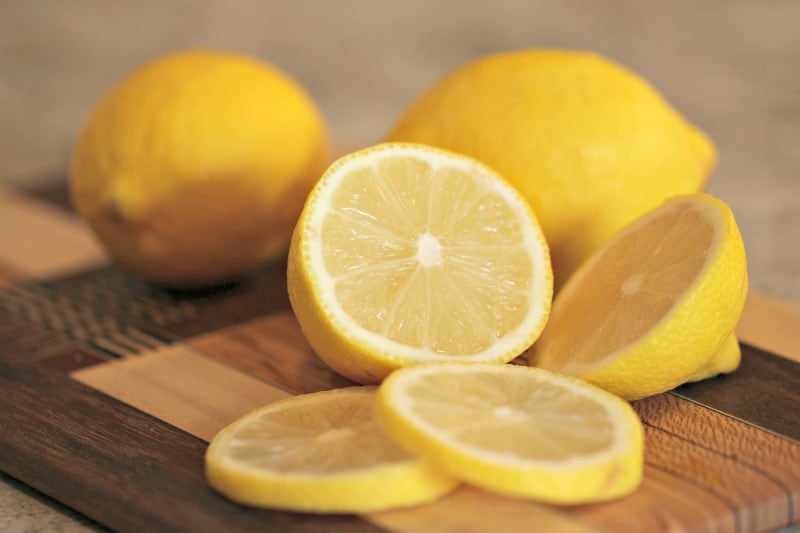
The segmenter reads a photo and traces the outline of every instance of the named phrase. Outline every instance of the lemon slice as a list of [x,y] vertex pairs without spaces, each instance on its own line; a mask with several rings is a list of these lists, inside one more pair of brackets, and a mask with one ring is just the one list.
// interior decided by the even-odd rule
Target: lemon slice
[[705,193],[674,198],[624,229],[602,249],[591,257],[567,283],[556,298],[548,325],[529,355],[530,364],[583,378],[627,399],[641,398],[669,390],[683,383],[735,370],[741,355],[733,331],[742,311],[748,286],[745,249],[733,215],[725,203]]
[[563,504],[603,501],[631,493],[641,481],[643,470],[643,432],[641,424],[629,405],[617,397],[580,380],[551,373],[544,370],[511,365],[441,363],[404,368],[390,375],[380,387],[376,404],[377,419],[391,437],[412,451],[425,457],[463,481],[507,495]]
[[327,170],[309,197],[295,230],[288,261],[288,287],[291,304],[301,327],[314,350],[334,370],[360,383],[377,383],[393,369],[415,363],[445,360],[508,362],[532,345],[544,326],[552,300],[552,275],[548,249],[533,212],[517,191],[492,170],[470,158],[426,146],[407,144],[382,144],[343,157]]
[[234,501],[251,505],[297,511],[324,513],[366,512],[413,505],[434,500],[451,491],[457,482],[395,444],[380,430],[374,417],[375,387],[351,387],[287,398],[261,408],[232,423],[215,436],[206,453],[206,476],[211,486]]

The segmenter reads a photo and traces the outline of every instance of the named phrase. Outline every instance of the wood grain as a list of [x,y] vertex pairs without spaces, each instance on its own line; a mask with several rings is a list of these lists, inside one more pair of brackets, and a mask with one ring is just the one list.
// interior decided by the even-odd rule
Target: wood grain
[[[798,519],[795,512],[800,484],[797,444],[749,424],[672,395],[663,395],[635,403],[637,410],[648,426],[646,430],[647,467],[641,488],[623,500],[602,504],[559,508],[515,500],[462,487],[448,498],[422,507],[367,515],[368,519],[385,528],[408,532],[429,523],[446,532],[485,528],[486,524],[479,518],[492,515],[492,523],[510,531],[526,529],[533,523],[578,530],[593,528],[623,531],[632,527],[659,530],[675,528],[723,531],[753,531],[779,527]],[[197,374],[199,367],[191,362],[202,353],[217,358],[228,371],[236,374],[238,367],[255,388],[283,384],[294,393],[307,392],[338,386],[336,375],[323,365],[306,343],[292,314],[283,312],[197,338],[172,349],[178,358],[188,358],[184,371]],[[176,414],[203,402],[202,398],[191,400],[192,390],[196,397],[205,386],[199,383],[162,396],[159,415],[148,403],[156,391],[113,376],[121,370],[134,382],[138,381],[126,370],[132,364],[144,367],[144,382],[174,373],[163,357],[143,356],[146,365],[135,359],[80,371],[78,377],[103,375],[104,391],[161,417],[177,420]],[[212,427],[221,427],[233,420],[233,414],[250,411],[254,403],[240,395],[215,395],[218,402],[227,404],[226,408],[203,409],[203,419],[181,427],[208,440]],[[221,381],[215,366],[203,371],[206,380]],[[98,383],[94,378],[84,382]]]
[[18,274],[14,272],[10,269],[0,264],[0,287],[21,281],[22,277]]
[[792,522],[800,522],[800,445],[787,439],[761,430],[751,425],[721,413],[681,399],[671,394],[665,394],[634,402],[633,406],[643,421],[652,427],[659,429],[686,441],[713,451],[722,456],[742,464],[759,473],[781,487],[787,498],[787,502],[791,515],[787,518]]
[[480,533],[488,530],[510,532],[555,531],[570,533],[596,531],[596,525],[569,514],[568,510],[545,505],[506,498],[468,486],[463,486],[439,501],[409,509],[395,510],[369,514],[367,518],[378,525],[394,531],[428,533],[448,532],[457,533]]
[[621,532],[690,530],[723,533],[736,531],[736,523],[733,509],[714,495],[684,479],[646,464],[644,482],[634,493],[623,499],[598,504],[557,507],[505,497],[464,485],[442,500],[415,508],[389,511],[367,515],[368,520],[394,531],[485,531],[489,529],[500,531],[610,531]]
[[278,312],[261,319],[257,319],[244,324],[188,340],[187,344],[227,362],[253,375],[274,383],[279,383],[295,393],[306,393],[353,385],[354,383],[335,373],[319,359],[308,344],[293,314],[289,312]]
[[800,443],[800,412],[797,408],[800,403],[800,364],[792,360],[774,355],[748,345],[742,344],[742,362],[736,372],[699,382],[686,384],[674,390],[673,394],[722,412]]
[[59,209],[16,193],[4,188],[0,188],[0,228],[5,228],[0,233],[0,265],[31,278],[45,278],[95,266],[106,261],[105,253],[86,229],[76,218]]
[[[373,530],[377,527],[400,531],[468,531],[591,530],[634,531],[644,530],[751,531],[778,528],[800,520],[800,435],[796,406],[800,403],[800,310],[751,292],[736,332],[742,340],[785,357],[746,348],[742,369],[734,375],[684,387],[675,392],[634,403],[647,428],[645,479],[639,489],[627,498],[603,504],[556,507],[502,497],[465,486],[443,500],[417,508],[370,514],[364,518],[305,516],[241,508],[210,492],[201,474],[205,443],[222,427],[248,411],[292,393],[303,393],[350,385],[320,361],[308,345],[286,303],[284,265],[273,264],[252,280],[201,295],[162,293],[115,269],[102,269],[43,284],[41,294],[80,295],[99,316],[111,313],[92,306],[113,301],[146,309],[152,321],[135,325],[155,327],[167,340],[186,339],[184,343],[151,351],[148,341],[116,326],[95,339],[110,343],[107,352],[127,358],[107,363],[99,350],[62,336],[94,327],[89,323],[61,330],[42,328],[60,316],[27,324],[0,313],[0,469],[116,529],[223,530],[271,528],[283,531]],[[19,232],[0,231],[0,285],[26,278],[49,277],[93,265],[105,259],[82,225],[59,210],[8,191],[0,191],[0,228],[19,227]],[[37,318],[41,308],[53,309],[48,296],[19,316]],[[130,326],[131,314],[126,311],[117,318],[120,326]]]
[[720,454],[663,430],[645,425],[645,459],[648,464],[692,482],[736,510],[737,529],[748,531],[771,530],[788,524],[791,510],[785,489],[778,483],[757,469]]
[[206,441],[210,441],[212,437],[226,425],[254,409],[287,396],[287,391],[254,378],[201,354],[186,346],[178,344],[132,358],[89,367],[72,373],[75,379]]
[[375,526],[360,518],[346,515],[327,516],[272,512],[238,506],[211,491],[204,478],[203,459],[207,443],[173,426],[78,382],[62,373],[34,364],[11,354],[0,359],[0,469],[51,497],[116,530],[125,531],[254,531],[267,530],[294,532],[322,531],[377,532]]
[[601,504],[575,506],[569,511],[602,530],[620,532],[659,531],[713,531],[717,533],[732,533],[737,531],[735,511],[731,506],[720,498],[680,475],[663,470],[647,463],[644,468],[644,478],[640,487],[632,494],[625,498]]

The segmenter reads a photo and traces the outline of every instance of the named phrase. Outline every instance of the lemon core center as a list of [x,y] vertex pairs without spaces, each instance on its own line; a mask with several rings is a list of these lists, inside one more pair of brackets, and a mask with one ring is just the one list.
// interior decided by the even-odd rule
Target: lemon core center
[[340,428],[334,428],[326,431],[322,433],[317,437],[320,442],[329,442],[337,440],[341,440],[351,436],[354,434],[354,429],[347,427]]
[[493,414],[495,418],[507,420],[514,419],[524,418],[526,417],[525,413],[518,409],[514,407],[506,405],[502,405],[494,408],[493,410]]
[[636,273],[627,278],[622,285],[621,290],[623,295],[627,296],[635,294],[641,290],[642,283],[643,279],[643,275],[640,273]]
[[424,233],[419,238],[417,242],[417,249],[416,258],[423,267],[430,267],[439,265],[442,260],[442,245],[436,237],[429,233]]

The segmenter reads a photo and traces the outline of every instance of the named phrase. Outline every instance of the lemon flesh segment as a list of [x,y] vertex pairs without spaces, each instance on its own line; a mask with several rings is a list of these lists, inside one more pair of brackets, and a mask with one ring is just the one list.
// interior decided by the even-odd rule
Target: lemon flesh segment
[[288,274],[289,295],[297,318],[314,350],[335,370],[361,383],[378,382],[393,369],[414,363],[447,359],[508,362],[530,346],[544,327],[552,294],[552,276],[547,246],[532,211],[518,193],[496,173],[470,158],[419,145],[385,144],[357,152],[337,161],[325,174],[309,197],[296,229],[290,251]]
[[389,376],[380,387],[376,404],[377,417],[383,428],[393,439],[465,482],[506,495],[562,504],[573,504],[609,500],[632,492],[641,482],[643,470],[643,431],[637,416],[625,401],[583,381],[537,369],[514,365],[435,363],[401,369]]
[[352,387],[293,397],[265,406],[241,418],[218,433],[208,447],[205,464],[208,482],[215,489],[236,502],[257,506],[297,511],[324,513],[366,512],[413,505],[434,500],[451,491],[458,484],[454,479],[413,456],[394,443],[380,430],[374,417],[375,387]]
[[739,360],[739,348],[733,331],[742,311],[748,285],[744,245],[730,209],[721,201],[704,193],[673,198],[626,228],[586,262],[556,297],[548,325],[529,356],[529,364],[583,378],[627,399],[641,398],[669,390],[683,383],[735,370]]

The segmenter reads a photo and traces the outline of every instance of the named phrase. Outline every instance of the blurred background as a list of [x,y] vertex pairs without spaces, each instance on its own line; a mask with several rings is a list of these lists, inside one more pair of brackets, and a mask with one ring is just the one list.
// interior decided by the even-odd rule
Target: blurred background
[[72,143],[92,105],[112,83],[144,61],[171,50],[198,46],[219,47],[248,53],[273,62],[300,80],[319,102],[336,140],[349,148],[377,142],[408,103],[440,76],[466,61],[490,52],[531,46],[574,47],[598,51],[641,73],[691,120],[710,133],[720,152],[719,166],[710,190],[732,204],[747,240],[755,286],[800,300],[800,37],[800,2],[793,0],[763,2],[707,1],[634,2],[630,1],[538,1],[505,0],[437,1],[414,0],[397,3],[370,0],[234,1],[190,0],[124,2],[3,0],[0,13],[0,183],[30,183],[63,178]]
[[720,163],[709,189],[732,205],[748,247],[753,288],[800,303],[800,30],[800,1],[773,0],[769,2],[676,0],[665,2],[570,0],[529,1],[517,0],[407,0],[395,3],[382,0],[213,1],[193,0],[106,2],[101,0],[57,1],[4,0],[0,5],[0,184],[29,184],[63,178],[71,146],[92,104],[110,85],[139,64],[160,54],[186,47],[218,47],[251,54],[275,63],[301,81],[320,104],[335,139],[347,149],[378,142],[410,100],[442,75],[466,61],[491,52],[533,46],[593,49],[641,73],[692,121],[710,133],[720,152]]
[[[64,179],[72,143],[93,104],[118,78],[148,59],[184,47],[217,47],[250,54],[277,64],[302,82],[320,105],[338,145],[351,149],[379,141],[401,111],[420,92],[445,73],[468,60],[491,52],[526,47],[569,47],[595,50],[639,72],[656,86],[687,117],[712,135],[721,159],[709,190],[732,205],[747,245],[752,288],[800,305],[800,0],[744,1],[722,0],[651,2],[612,0],[407,0],[392,3],[382,0],[307,0],[279,1],[149,0],[118,2],[98,0],[3,0],[0,4],[0,186],[30,186]],[[65,523],[47,522],[47,508],[14,491],[6,479],[0,487],[1,530],[26,530],[25,516],[34,517],[32,531],[47,523],[69,531]]]

